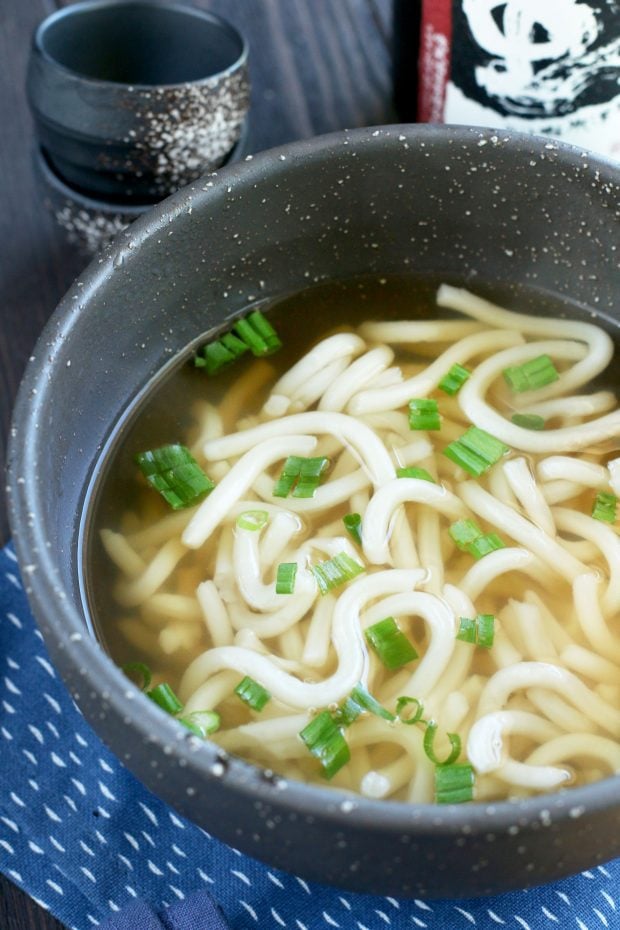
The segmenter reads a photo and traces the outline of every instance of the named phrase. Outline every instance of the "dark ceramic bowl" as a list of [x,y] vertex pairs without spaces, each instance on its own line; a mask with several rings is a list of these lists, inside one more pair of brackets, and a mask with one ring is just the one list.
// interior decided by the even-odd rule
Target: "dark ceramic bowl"
[[53,13],[35,30],[27,77],[27,92],[39,140],[57,173],[80,191],[119,202],[155,202],[209,170],[219,167],[239,139],[249,105],[246,42],[231,25],[213,14],[178,3],[148,0],[86,0]]
[[[424,273],[477,283],[497,281],[516,287],[526,283],[596,311],[609,327],[619,323],[616,208],[620,178],[618,167],[578,150],[533,137],[468,128],[401,126],[334,134],[266,153],[177,193],[122,234],[106,257],[90,267],[61,304],[43,334],[22,385],[15,413],[8,485],[12,525],[30,599],[53,658],[87,719],[137,777],[181,812],[242,851],[305,877],[357,890],[416,896],[477,895],[533,885],[575,872],[620,854],[620,777],[585,787],[517,802],[438,807],[374,801],[280,779],[180,732],[181,728],[131,686],[88,633],[78,581],[79,519],[91,474],[118,421],[163,364],[199,334],[245,308],[251,295],[281,296],[307,287],[310,282],[359,274]],[[535,301],[523,297],[534,313]]]

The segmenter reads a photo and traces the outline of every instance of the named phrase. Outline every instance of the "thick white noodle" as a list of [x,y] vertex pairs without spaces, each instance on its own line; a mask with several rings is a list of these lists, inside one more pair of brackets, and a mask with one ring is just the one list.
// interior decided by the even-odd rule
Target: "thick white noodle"
[[590,541],[596,545],[607,563],[609,574],[609,582],[606,590],[602,598],[602,603],[605,614],[614,614],[620,611],[620,540],[611,527],[589,516],[567,508],[554,507],[553,512],[558,530],[578,535]]
[[181,538],[184,545],[191,548],[200,548],[226,516],[230,509],[247,491],[261,472],[274,463],[283,460],[289,455],[308,456],[316,447],[316,440],[313,436],[290,435],[270,437],[259,443],[235,463],[222,480],[202,503],[184,530]]
[[340,376],[333,379],[331,384],[323,394],[318,405],[319,410],[338,412],[342,411],[356,392],[360,390],[370,381],[388,368],[394,357],[393,351],[386,346],[378,346],[356,359]]
[[551,511],[536,481],[528,463],[524,457],[518,457],[509,460],[503,464],[503,471],[512,490],[530,520],[551,537],[556,536],[556,528]]
[[[315,513],[332,508],[346,501],[356,493],[368,487],[370,482],[367,472],[360,468],[355,471],[334,480],[327,480],[325,484],[319,486],[311,498],[300,498],[288,497],[286,503],[287,509],[298,514]],[[253,486],[258,495],[266,502],[273,500],[273,494],[274,480],[262,474],[255,481]],[[257,502],[256,507],[262,509],[262,504]]]
[[539,558],[527,549],[518,547],[507,547],[492,552],[474,563],[459,583],[459,588],[474,602],[494,580],[504,574],[514,571],[522,572],[544,584],[549,583],[552,575]]
[[228,612],[215,584],[211,579],[201,583],[198,587],[196,593],[211,640],[214,646],[222,646],[231,644],[233,640],[233,631]]
[[537,474],[542,481],[547,481],[559,479],[566,480],[583,486],[601,489],[609,487],[609,472],[605,467],[589,461],[579,460],[569,456],[561,455],[547,457],[539,461],[536,467]]
[[537,747],[530,755],[526,761],[530,764],[537,764],[550,765],[558,762],[576,758],[592,758],[602,762],[611,774],[620,773],[620,746],[618,742],[602,736],[585,732],[578,732],[571,734],[565,734]]
[[322,397],[326,390],[330,388],[334,381],[349,370],[350,356],[335,361],[316,373],[303,384],[292,396],[289,409],[292,414],[306,410]]
[[517,332],[490,330],[468,336],[451,346],[438,358],[417,375],[389,388],[363,391],[356,395],[349,405],[350,412],[357,415],[376,411],[393,410],[407,403],[413,397],[423,397],[435,389],[442,378],[455,363],[464,364],[472,358],[484,353],[492,352],[498,349],[523,343],[523,337]]
[[508,756],[505,744],[505,737],[514,734],[527,736],[539,743],[548,741],[560,735],[558,730],[554,725],[532,713],[509,710],[492,712],[481,717],[472,726],[467,739],[467,757],[479,774],[495,773],[497,777],[514,785],[521,785],[539,790],[550,790],[570,781],[572,777],[570,770],[544,766],[536,766],[518,762]]
[[220,647],[205,651],[192,662],[184,674],[180,688],[181,699],[190,694],[204,681],[217,671],[226,668],[236,669],[243,675],[248,675],[266,687],[274,697],[291,707],[307,709],[336,702],[345,697],[360,680],[364,680],[367,673],[368,652],[360,627],[360,612],[367,602],[383,595],[413,590],[426,576],[425,570],[385,570],[355,580],[339,598],[334,611],[332,630],[332,641],[337,657],[337,670],[323,681],[315,682],[300,681],[279,669],[267,658],[237,647]]
[[365,322],[359,328],[359,332],[364,339],[375,342],[384,342],[389,344],[410,345],[415,347],[420,343],[452,341],[461,339],[482,329],[482,325],[475,322],[458,320],[399,320],[401,321]]
[[576,577],[573,584],[573,594],[576,612],[583,634],[587,640],[597,652],[610,658],[617,662],[620,661],[620,636],[618,632],[612,633],[607,624],[600,607],[599,598],[599,590],[601,579],[598,573],[588,572]]

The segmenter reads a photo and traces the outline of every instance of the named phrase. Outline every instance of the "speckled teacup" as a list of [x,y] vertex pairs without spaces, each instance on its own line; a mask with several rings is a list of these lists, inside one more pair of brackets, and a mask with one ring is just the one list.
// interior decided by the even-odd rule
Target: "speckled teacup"
[[247,72],[247,45],[239,33],[228,23],[210,13],[184,5],[148,0],[85,0],[51,15],[35,31],[27,78],[28,97],[35,120],[39,140],[56,172],[74,188],[119,202],[154,202],[221,164],[240,137],[249,106],[249,86]]

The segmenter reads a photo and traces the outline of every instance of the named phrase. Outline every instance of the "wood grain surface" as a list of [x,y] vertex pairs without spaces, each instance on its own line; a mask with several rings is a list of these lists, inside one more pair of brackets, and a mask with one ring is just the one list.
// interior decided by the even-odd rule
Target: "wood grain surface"
[[[391,0],[195,0],[195,5],[210,9],[232,21],[249,40],[252,99],[250,122],[250,150],[255,151],[342,128],[394,122],[391,100]],[[43,204],[44,194],[37,188],[32,170],[33,130],[25,95],[24,82],[30,39],[35,24],[64,3],[51,0],[0,0],[0,55],[3,85],[0,89],[0,175],[2,179],[0,219],[0,469],[3,473],[11,412],[21,375],[40,331],[63,294],[85,265],[85,259],[70,247]],[[0,929],[10,930],[53,930],[61,926],[5,878],[0,877]],[[9,538],[3,492],[0,496],[0,545]]]

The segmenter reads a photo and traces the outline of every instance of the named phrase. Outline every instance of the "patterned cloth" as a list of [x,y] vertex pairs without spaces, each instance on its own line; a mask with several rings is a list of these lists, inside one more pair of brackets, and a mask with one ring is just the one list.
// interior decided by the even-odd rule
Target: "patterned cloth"
[[[88,930],[116,915],[114,930],[141,930],[160,926],[216,930],[197,892],[209,892],[221,907],[232,930],[332,930],[414,930],[469,930],[473,928],[519,930],[620,930],[620,860],[530,892],[513,893],[490,899],[443,901],[402,900],[344,892],[314,884],[268,867],[228,847],[178,815],[149,792],[109,752],[80,715],[51,664],[27,605],[12,548],[0,549],[0,870],[69,927]],[[135,908],[124,916],[125,907]]]

